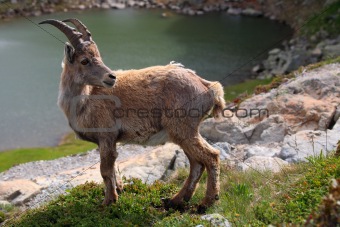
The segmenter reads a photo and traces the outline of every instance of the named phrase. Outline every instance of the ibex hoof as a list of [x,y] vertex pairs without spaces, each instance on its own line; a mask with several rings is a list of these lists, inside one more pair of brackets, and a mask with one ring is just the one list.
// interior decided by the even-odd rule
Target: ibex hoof
[[107,206],[111,205],[111,204],[116,202],[116,199],[110,198],[112,199],[106,199],[106,197],[102,203],[102,205]]
[[197,213],[200,214],[204,214],[206,212],[207,208],[205,205],[199,205],[197,209]]
[[184,204],[180,203],[179,204],[172,201],[171,199],[167,198],[163,198],[160,200],[162,200],[164,208],[167,210],[169,210],[171,208],[177,210],[183,210],[183,205]]

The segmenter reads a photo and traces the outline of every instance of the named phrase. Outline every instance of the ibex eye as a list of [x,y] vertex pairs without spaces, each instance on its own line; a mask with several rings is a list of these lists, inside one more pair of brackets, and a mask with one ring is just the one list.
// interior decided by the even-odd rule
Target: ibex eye
[[89,62],[89,60],[87,59],[83,59],[81,62],[82,65],[87,65]]

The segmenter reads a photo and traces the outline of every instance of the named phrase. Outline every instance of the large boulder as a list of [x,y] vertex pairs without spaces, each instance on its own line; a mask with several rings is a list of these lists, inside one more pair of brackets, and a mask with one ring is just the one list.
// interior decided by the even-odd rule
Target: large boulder
[[255,156],[273,157],[277,157],[279,154],[281,150],[281,148],[279,145],[279,144],[274,143],[266,146],[260,145],[246,145],[243,149],[246,158],[249,158]]
[[20,179],[21,180],[4,181],[0,181],[0,200],[5,200],[10,202],[15,205],[22,205],[31,199],[41,191],[42,187],[31,181],[30,180]]
[[[242,102],[239,108],[250,110],[267,110],[270,115],[278,115],[282,116],[290,134],[292,134],[302,130],[326,130],[330,125],[340,102],[340,78],[338,75],[340,72],[340,64],[330,64],[307,72],[303,72],[297,77],[283,84],[276,89],[274,89],[267,93],[254,96]],[[263,115],[262,118],[258,117],[249,117],[245,119],[245,121],[253,124],[263,119]],[[276,130],[272,130],[273,134]]]
[[[320,131],[316,131],[308,130],[300,131],[293,135],[286,136],[279,156],[283,159],[289,162],[293,162],[306,161],[306,158],[312,156],[319,156],[321,153],[325,155],[332,151],[337,147],[337,143],[340,138],[340,131],[333,129],[334,130]],[[338,124],[336,127],[339,128]]]
[[254,125],[252,125],[244,129],[244,133],[248,139],[249,143],[259,143],[263,144],[266,143],[279,142],[283,141],[284,138],[287,133],[288,129],[283,117],[279,115],[270,115],[270,116],[259,123]]
[[258,156],[254,156],[249,158],[242,163],[238,163],[238,168],[243,171],[249,170],[262,171],[266,171],[279,172],[289,163],[277,157],[268,157]]
[[249,142],[246,136],[243,131],[242,126],[233,120],[229,119],[230,118],[225,119],[221,122],[215,121],[214,119],[210,118],[201,123],[200,128],[200,132],[202,136],[213,142],[227,142],[231,144],[244,144]]

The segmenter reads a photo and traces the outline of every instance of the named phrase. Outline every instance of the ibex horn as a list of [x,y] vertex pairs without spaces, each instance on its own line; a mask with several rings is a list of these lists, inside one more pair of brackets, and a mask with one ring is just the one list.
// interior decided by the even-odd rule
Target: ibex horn
[[81,45],[82,39],[81,41],[82,34],[74,29],[63,22],[57,20],[51,19],[47,20],[45,20],[39,23],[40,24],[50,24],[54,26],[64,33],[72,45],[72,46],[76,48],[80,43]]
[[83,40],[88,41],[92,41],[91,34],[89,30],[87,28],[82,22],[77,19],[73,18],[69,19],[63,20],[63,22],[69,22],[73,24],[77,29],[77,30],[83,34]]

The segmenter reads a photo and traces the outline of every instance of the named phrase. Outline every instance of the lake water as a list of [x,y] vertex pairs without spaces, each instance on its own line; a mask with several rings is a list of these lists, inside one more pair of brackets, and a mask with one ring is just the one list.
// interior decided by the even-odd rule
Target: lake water
[[61,32],[52,26],[45,25],[40,28],[35,24],[47,18],[63,19],[77,17],[87,25],[100,49],[105,63],[113,69],[123,69],[140,68],[155,65],[166,64],[173,60],[181,63],[194,70],[203,77],[210,80],[222,80],[224,84],[233,84],[241,81],[248,75],[240,70],[235,70],[241,65],[247,63],[249,59],[260,53],[291,33],[288,27],[263,18],[240,17],[230,16],[223,13],[213,13],[198,17],[192,17],[174,14],[166,18],[161,18],[162,10],[138,10],[129,9],[118,11],[113,10],[55,14],[34,18],[21,18],[0,24],[0,150],[22,147],[46,146],[55,145],[63,134],[70,131],[66,120],[56,104],[63,52],[63,42],[67,40]]

